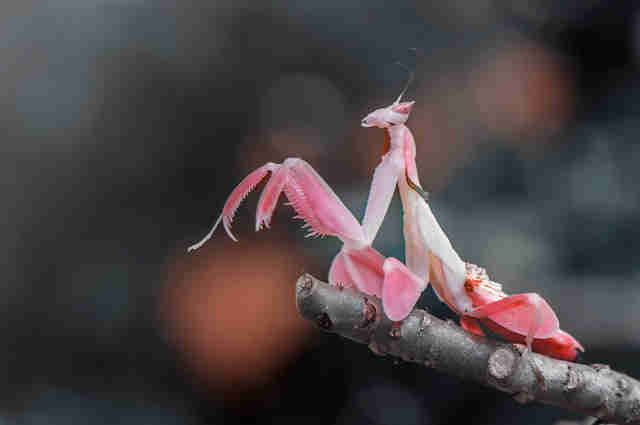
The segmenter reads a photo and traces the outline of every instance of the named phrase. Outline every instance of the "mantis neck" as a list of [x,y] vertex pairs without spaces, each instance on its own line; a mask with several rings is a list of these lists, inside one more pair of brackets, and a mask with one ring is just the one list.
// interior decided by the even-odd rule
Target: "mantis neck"
[[415,160],[416,150],[414,139],[412,134],[408,127],[403,124],[397,124],[386,129],[388,133],[391,151],[395,155],[397,155],[403,164],[403,170],[402,175],[398,176],[398,187],[402,201],[404,210],[407,211],[413,195],[412,191],[406,180],[407,175],[415,185],[420,186]]
[[409,131],[407,127],[403,124],[396,124],[385,129],[389,133],[391,148],[393,149],[402,148],[404,144],[404,132]]

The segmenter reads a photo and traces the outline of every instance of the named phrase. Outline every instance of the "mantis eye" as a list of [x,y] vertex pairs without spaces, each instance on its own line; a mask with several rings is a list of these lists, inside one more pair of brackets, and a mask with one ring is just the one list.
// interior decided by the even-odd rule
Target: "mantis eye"
[[366,117],[362,119],[361,124],[362,127],[371,127],[375,125],[369,117]]
[[392,107],[392,111],[396,112],[397,113],[408,115],[411,111],[412,107],[415,102],[411,101],[412,102],[403,102],[399,104]]

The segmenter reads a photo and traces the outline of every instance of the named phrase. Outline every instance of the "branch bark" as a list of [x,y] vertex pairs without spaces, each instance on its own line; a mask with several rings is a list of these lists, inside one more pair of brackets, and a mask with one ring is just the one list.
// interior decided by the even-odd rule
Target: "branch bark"
[[604,423],[640,424],[640,382],[601,364],[586,365],[563,361],[532,353],[522,359],[523,345],[504,344],[470,334],[452,322],[441,320],[417,308],[402,323],[394,323],[385,316],[379,299],[351,289],[342,289],[319,280],[308,274],[299,277],[296,287],[296,299],[298,311],[304,318],[313,321],[319,328],[369,346],[374,353],[398,357],[409,362],[418,363],[465,379],[469,379],[510,394],[520,403],[535,401],[560,407],[597,417]]

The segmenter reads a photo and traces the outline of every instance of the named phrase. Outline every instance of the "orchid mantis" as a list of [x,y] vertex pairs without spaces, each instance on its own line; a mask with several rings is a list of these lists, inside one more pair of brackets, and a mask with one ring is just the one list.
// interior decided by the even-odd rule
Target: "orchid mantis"
[[[411,132],[405,125],[414,102],[401,102],[406,87],[393,104],[376,110],[362,119],[362,127],[380,127],[385,130],[386,142],[381,162],[375,169],[362,226],[327,184],[308,163],[298,158],[288,158],[282,164],[268,163],[252,172],[233,190],[211,230],[201,241],[189,247],[189,252],[197,249],[210,239],[220,222],[231,239],[238,241],[230,229],[236,210],[247,195],[264,180],[268,180],[258,202],[255,227],[257,231],[269,225],[281,192],[287,197],[297,216],[305,221],[311,235],[328,235],[338,237],[344,244],[330,266],[329,277],[330,284],[354,287],[367,294],[381,297],[385,314],[394,321],[403,320],[412,310],[421,294],[431,282],[438,297],[460,316],[460,324],[469,331],[482,336],[483,332],[477,321],[511,341],[526,344],[528,349],[562,359],[574,360],[581,345],[567,333],[560,330],[557,317],[546,301],[534,293],[506,295],[499,284],[490,281],[484,269],[463,262],[453,247],[431,211],[420,185],[415,160],[415,143]],[[403,230],[406,247],[406,266],[395,258],[385,258],[371,246],[381,225],[397,185],[403,205]]]
[[536,293],[517,294],[509,296],[502,291],[501,285],[490,280],[484,269],[462,261],[434,216],[426,200],[418,178],[415,160],[415,142],[410,130],[404,125],[414,102],[401,102],[402,95],[390,106],[376,110],[362,120],[362,127],[380,127],[386,134],[385,153],[375,171],[363,225],[364,233],[375,234],[388,207],[397,184],[403,205],[403,228],[405,241],[406,267],[400,262],[389,259],[385,263],[385,279],[383,283],[383,306],[387,315],[396,321],[407,316],[413,307],[415,295],[430,282],[439,298],[461,317],[460,322],[462,327],[475,334],[485,335],[477,320],[481,321],[486,327],[511,341],[526,344],[529,350],[566,360],[576,360],[578,350],[585,351],[579,342],[559,328],[559,321],[548,303]]

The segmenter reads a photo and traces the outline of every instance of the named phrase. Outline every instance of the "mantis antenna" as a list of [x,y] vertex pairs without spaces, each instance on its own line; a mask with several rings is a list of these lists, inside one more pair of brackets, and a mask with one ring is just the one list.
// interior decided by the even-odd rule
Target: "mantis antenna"
[[408,89],[414,78],[414,71],[411,70],[405,65],[400,62],[396,62],[396,64],[400,66],[408,72],[409,76],[407,82],[406,82],[404,87],[400,94],[394,103],[394,105],[395,105],[399,104],[402,98]]
[[[414,78],[415,72],[401,62],[397,61],[396,64],[404,69],[409,75],[408,79],[403,89],[397,99],[394,103],[395,105],[399,104],[399,103],[411,84]],[[418,48],[410,48],[409,51],[413,52],[413,56],[418,56]]]

